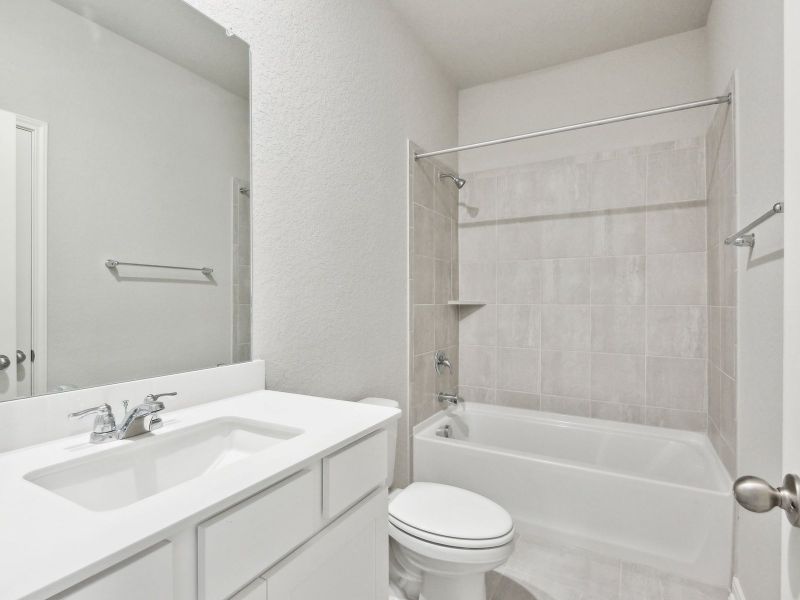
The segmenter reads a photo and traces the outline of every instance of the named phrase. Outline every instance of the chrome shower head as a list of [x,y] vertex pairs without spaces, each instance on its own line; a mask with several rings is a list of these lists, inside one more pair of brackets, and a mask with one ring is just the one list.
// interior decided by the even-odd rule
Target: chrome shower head
[[447,174],[443,173],[439,175],[439,179],[447,178],[452,179],[456,186],[459,190],[464,187],[467,182],[466,180],[458,177],[452,174]]

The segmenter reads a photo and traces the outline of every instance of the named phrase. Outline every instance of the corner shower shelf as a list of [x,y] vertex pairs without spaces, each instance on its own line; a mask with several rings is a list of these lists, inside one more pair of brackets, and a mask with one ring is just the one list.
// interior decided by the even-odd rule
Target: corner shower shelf
[[480,301],[458,300],[452,300],[448,301],[448,305],[457,306],[483,306],[487,303]]

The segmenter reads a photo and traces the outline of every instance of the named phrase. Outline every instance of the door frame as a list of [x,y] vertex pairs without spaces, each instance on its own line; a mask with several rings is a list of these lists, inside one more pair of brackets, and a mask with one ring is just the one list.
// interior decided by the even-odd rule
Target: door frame
[[32,163],[32,221],[33,225],[32,238],[32,345],[35,352],[32,387],[32,395],[41,395],[47,392],[47,171],[48,124],[44,121],[17,114],[16,122],[17,128],[31,132],[33,142]]

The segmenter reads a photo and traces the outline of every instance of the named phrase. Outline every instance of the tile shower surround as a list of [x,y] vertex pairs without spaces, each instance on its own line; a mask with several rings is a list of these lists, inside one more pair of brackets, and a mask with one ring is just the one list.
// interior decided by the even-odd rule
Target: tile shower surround
[[728,105],[721,105],[716,111],[706,138],[708,201],[707,237],[708,253],[708,293],[709,315],[708,346],[708,436],[732,477],[736,475],[737,425],[736,363],[737,339],[737,253],[742,250],[722,243],[725,237],[738,229],[737,223],[733,109]]
[[486,302],[485,306],[459,309],[459,391],[468,400],[700,431],[707,430],[706,372],[708,317],[707,287],[705,146],[702,137],[586,156],[565,158],[504,169],[463,175],[468,181],[459,198],[459,298]]
[[[458,238],[457,215],[458,191],[451,180],[439,180],[438,174],[455,172],[439,161],[431,160],[414,161],[413,153],[421,150],[412,145],[409,161],[410,172],[409,225],[410,274],[409,291],[411,297],[410,308],[410,406],[403,407],[404,413],[399,425],[398,462],[395,475],[398,487],[406,485],[410,477],[411,434],[414,426],[440,409],[436,397],[438,392],[456,392],[458,388],[458,308],[447,304],[457,297],[458,277]],[[452,365],[452,372],[445,369],[440,375],[435,372],[434,356],[437,351],[444,351]]]

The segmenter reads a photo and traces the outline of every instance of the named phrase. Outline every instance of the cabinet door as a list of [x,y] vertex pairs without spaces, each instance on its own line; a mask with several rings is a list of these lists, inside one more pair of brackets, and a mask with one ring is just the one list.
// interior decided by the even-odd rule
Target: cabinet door
[[343,516],[296,552],[288,557],[266,575],[268,600],[370,600],[388,597],[388,545],[387,522],[387,491],[383,489],[376,492]]
[[169,542],[162,543],[115,566],[50,599],[55,600],[171,600],[173,595],[172,549]]

